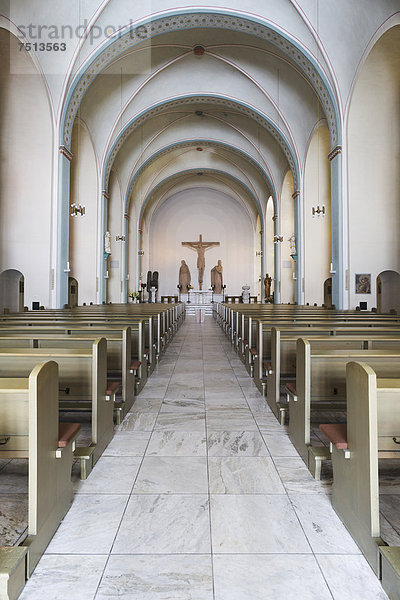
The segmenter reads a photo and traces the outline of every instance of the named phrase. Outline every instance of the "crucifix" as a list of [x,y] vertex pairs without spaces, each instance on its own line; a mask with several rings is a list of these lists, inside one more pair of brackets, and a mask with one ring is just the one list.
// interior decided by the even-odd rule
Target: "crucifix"
[[220,242],[202,242],[202,236],[200,233],[199,237],[199,241],[195,242],[182,242],[182,246],[186,246],[196,251],[198,256],[197,260],[198,276],[199,290],[202,290],[203,278],[205,267],[205,251],[213,247],[221,245]]

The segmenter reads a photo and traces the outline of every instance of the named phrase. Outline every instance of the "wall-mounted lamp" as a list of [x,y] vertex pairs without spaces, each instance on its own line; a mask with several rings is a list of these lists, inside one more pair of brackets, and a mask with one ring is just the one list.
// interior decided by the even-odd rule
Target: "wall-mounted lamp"
[[109,272],[107,269],[104,276],[105,279],[108,279],[109,277]]
[[142,250],[140,251],[138,251],[138,255],[141,256],[145,255],[144,254],[144,251]]
[[324,217],[326,213],[326,210],[324,205],[320,206],[318,205],[314,207],[312,207],[312,217],[318,216],[317,217],[323,216]]
[[282,242],[283,242],[283,236],[275,235],[274,236],[273,241],[275,242],[273,243]]
[[278,215],[274,214],[272,218],[273,221],[276,221],[278,219]]
[[256,256],[260,257],[263,256],[263,252],[261,251],[257,251],[256,254]]
[[125,236],[123,235],[117,235],[115,239],[117,240],[115,241],[125,241]]
[[86,215],[85,214],[85,206],[79,205],[81,204],[77,205],[76,203],[71,204],[71,206],[72,211],[71,212],[71,216],[75,217],[79,214],[82,216]]

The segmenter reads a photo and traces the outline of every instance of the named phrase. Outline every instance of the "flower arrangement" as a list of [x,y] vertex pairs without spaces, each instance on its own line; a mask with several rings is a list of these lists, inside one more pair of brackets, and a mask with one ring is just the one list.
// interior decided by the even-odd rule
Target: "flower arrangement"
[[135,303],[139,301],[140,296],[138,291],[134,290],[136,291],[131,291],[128,293],[128,297]]
[[187,285],[188,292],[189,291],[191,290],[194,289],[192,285]]

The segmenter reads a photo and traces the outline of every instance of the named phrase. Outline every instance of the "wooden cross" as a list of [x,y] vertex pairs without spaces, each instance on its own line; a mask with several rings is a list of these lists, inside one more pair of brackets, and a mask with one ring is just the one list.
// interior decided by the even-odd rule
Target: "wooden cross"
[[199,290],[202,290],[203,279],[205,267],[205,251],[211,248],[216,246],[220,246],[220,242],[203,242],[201,233],[199,236],[199,241],[193,242],[182,242],[182,246],[188,247],[197,252],[197,260],[198,276]]

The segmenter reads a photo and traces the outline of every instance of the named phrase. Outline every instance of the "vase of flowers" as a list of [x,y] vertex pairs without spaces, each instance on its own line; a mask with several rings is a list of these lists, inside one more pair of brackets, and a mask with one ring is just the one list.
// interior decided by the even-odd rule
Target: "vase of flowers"
[[130,303],[139,303],[139,292],[137,291],[130,291],[128,294],[128,299]]

